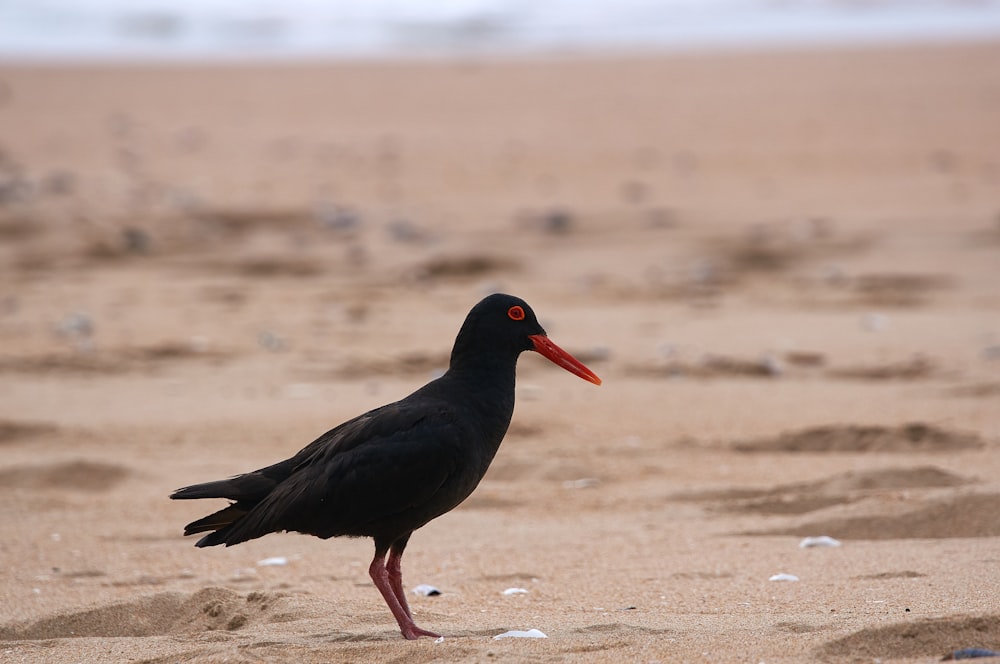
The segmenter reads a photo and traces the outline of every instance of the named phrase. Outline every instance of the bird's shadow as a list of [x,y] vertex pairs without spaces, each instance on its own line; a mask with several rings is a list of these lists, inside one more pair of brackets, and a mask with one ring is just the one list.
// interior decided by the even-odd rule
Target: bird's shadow
[[308,638],[331,643],[354,642],[377,642],[390,641],[402,638],[398,631],[386,631],[377,633],[329,632],[319,633],[310,635]]
[[[313,634],[309,638],[332,643],[369,642],[387,642],[404,641],[398,630],[388,630],[375,633],[332,632]],[[478,630],[465,630],[454,632],[448,632],[443,635],[445,639],[466,639],[489,638],[504,632],[504,627]],[[420,640],[434,640],[429,638]]]

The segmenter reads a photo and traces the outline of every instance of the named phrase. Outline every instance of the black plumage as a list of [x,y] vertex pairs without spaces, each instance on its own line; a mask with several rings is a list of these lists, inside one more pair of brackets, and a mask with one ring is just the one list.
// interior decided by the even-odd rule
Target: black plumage
[[228,479],[193,485],[173,492],[172,499],[226,498],[232,501],[227,507],[185,526],[185,535],[207,532],[195,546],[233,545],[274,532],[295,531],[323,538],[340,536],[373,537],[376,551],[369,572],[396,619],[404,637],[439,636],[416,626],[410,613],[401,581],[400,557],[413,531],[457,506],[472,493],[486,472],[508,428],[514,406],[515,368],[519,354],[532,349],[586,380],[600,385],[600,378],[549,340],[530,307],[522,299],[498,293],[484,299],[470,311],[455,341],[448,372],[399,401],[371,410],[330,430],[290,458],[267,467]]

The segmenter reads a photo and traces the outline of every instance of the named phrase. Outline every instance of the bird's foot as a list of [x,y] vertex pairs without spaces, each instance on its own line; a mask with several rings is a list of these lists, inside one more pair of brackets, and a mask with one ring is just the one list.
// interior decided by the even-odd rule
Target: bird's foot
[[408,640],[415,640],[422,636],[425,636],[435,638],[441,638],[441,635],[421,628],[412,623],[408,625],[401,625],[400,627],[403,637]]

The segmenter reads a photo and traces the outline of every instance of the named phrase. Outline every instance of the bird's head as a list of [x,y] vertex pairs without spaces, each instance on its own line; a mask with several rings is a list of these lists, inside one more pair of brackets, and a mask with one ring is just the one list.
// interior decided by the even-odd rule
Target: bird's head
[[474,352],[507,353],[516,355],[525,350],[535,351],[566,370],[596,385],[601,385],[601,379],[577,359],[550,340],[531,307],[522,299],[508,294],[493,294],[483,299],[470,311],[459,333],[453,353],[453,363],[456,353]]

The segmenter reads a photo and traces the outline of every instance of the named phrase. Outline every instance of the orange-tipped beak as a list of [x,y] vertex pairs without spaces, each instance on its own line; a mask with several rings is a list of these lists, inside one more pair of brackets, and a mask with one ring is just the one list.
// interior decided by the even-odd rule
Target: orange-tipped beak
[[596,385],[601,385],[601,379],[577,359],[550,340],[545,334],[529,335],[534,345],[534,350],[559,366],[583,379]]

